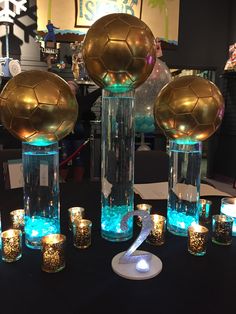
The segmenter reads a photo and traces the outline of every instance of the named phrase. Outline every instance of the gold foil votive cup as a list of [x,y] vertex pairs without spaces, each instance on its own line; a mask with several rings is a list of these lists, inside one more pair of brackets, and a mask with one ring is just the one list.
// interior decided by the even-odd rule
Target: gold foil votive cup
[[84,218],[85,210],[83,207],[72,207],[68,209],[69,219],[69,228],[72,232],[73,228],[73,224],[76,218],[78,221],[78,219],[82,219]]
[[10,229],[3,232],[2,232],[1,236],[2,242],[2,260],[6,262],[14,262],[20,259],[22,255],[22,234],[21,230],[15,229]]
[[91,244],[91,233],[92,223],[90,220],[84,219],[80,219],[82,220],[75,220],[73,226],[73,243],[76,248],[84,249],[85,248],[89,247]]
[[200,199],[199,202],[200,207],[199,210],[199,223],[202,225],[206,225],[210,223],[211,221],[210,215],[212,203],[210,200],[202,199]]
[[213,215],[212,218],[212,242],[221,245],[231,245],[232,241],[232,232],[233,222],[233,218],[222,214],[218,215]]
[[153,228],[147,238],[146,241],[147,242],[150,244],[158,246],[162,245],[165,241],[166,223],[166,217],[156,214],[155,214],[150,215],[150,216],[154,224]]
[[[152,205],[143,203],[144,204],[137,204],[136,206],[136,210],[141,210],[146,211],[150,214],[152,207]],[[137,224],[140,228],[142,225],[142,218],[139,216],[137,216],[136,219]]]
[[51,235],[44,236],[41,241],[42,247],[41,245],[42,260],[41,267],[43,271],[50,273],[55,273],[60,271],[64,269],[65,267],[65,252],[66,236],[61,234],[49,234]]
[[188,252],[196,256],[202,256],[206,254],[207,245],[209,230],[205,226],[201,226],[201,225],[196,224],[191,226],[188,229]]
[[17,209],[10,212],[10,216],[12,224],[13,229],[18,229],[22,231],[22,233],[24,233],[25,219],[25,210],[23,209]]

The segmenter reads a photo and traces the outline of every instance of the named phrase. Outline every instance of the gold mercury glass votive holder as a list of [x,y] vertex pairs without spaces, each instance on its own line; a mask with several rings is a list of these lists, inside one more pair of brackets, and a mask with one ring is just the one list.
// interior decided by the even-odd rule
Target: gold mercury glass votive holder
[[25,219],[25,210],[23,209],[17,209],[10,212],[10,216],[12,224],[13,229],[18,229],[22,231],[22,233],[24,233]]
[[206,254],[207,243],[209,230],[205,226],[201,226],[201,225],[196,224],[191,226],[188,229],[188,252],[196,256],[202,256]]
[[84,218],[85,210],[83,207],[72,207],[68,209],[69,219],[69,230],[73,231],[73,224],[75,220],[76,219],[80,219]]
[[233,218],[222,214],[218,215],[213,215],[212,218],[212,242],[221,245],[230,245],[232,242],[232,232],[233,222]]
[[89,247],[91,244],[91,233],[92,223],[90,220],[84,219],[80,219],[82,220],[75,220],[73,226],[73,243],[75,247],[82,249]]
[[[152,207],[150,204],[137,204],[136,207],[137,210],[141,210],[146,211],[150,214]],[[136,219],[137,224],[140,228],[142,225],[142,218],[139,216],[137,216]]]
[[6,262],[14,262],[20,259],[22,255],[22,234],[21,230],[15,229],[10,229],[3,232],[2,232],[1,236],[2,242],[2,260]]
[[65,268],[65,250],[66,236],[61,234],[49,234],[51,235],[44,236],[41,241],[42,247],[41,245],[42,261],[41,267],[43,271],[50,273],[55,273],[60,271]]
[[154,224],[153,228],[148,236],[146,240],[149,244],[160,246],[160,245],[164,244],[165,240],[166,224],[166,217],[156,214],[155,214],[150,215],[150,216]]
[[199,207],[200,205],[199,212],[199,220],[200,224],[205,225],[205,224],[209,224],[211,220],[210,218],[210,214],[212,203],[210,200],[202,199],[200,199],[199,202]]

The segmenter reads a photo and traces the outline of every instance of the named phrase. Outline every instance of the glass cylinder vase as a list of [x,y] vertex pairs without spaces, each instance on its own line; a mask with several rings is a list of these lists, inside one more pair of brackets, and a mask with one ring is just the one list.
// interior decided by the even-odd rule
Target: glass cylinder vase
[[200,171],[202,150],[202,146],[201,142],[187,142],[179,140],[170,140],[169,147],[170,164],[169,169],[169,183],[168,190],[167,213],[167,228],[171,233],[182,236],[188,236],[188,228],[193,222],[198,223],[199,219],[199,206],[200,184]]
[[130,239],[133,234],[133,220],[131,217],[128,222],[128,227],[125,231],[121,229],[120,224],[122,219],[128,212],[133,211],[133,188],[134,166],[134,98],[133,91],[122,93],[114,93],[107,91],[103,91],[102,110],[102,131],[101,154],[101,181],[102,185],[101,202],[102,209],[101,218],[101,233],[102,237],[110,241],[124,241]]
[[25,241],[27,246],[34,249],[41,249],[41,241],[42,237],[51,234],[60,233],[60,214],[59,191],[59,163],[58,142],[51,143],[53,144],[43,146],[35,145],[28,143],[22,143],[23,157],[22,155],[23,163],[24,189],[25,228]]

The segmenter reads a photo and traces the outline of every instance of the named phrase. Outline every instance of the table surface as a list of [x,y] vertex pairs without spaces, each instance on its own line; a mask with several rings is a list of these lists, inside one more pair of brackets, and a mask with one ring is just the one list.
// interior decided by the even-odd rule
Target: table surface
[[[231,246],[224,247],[212,243],[210,237],[207,248],[207,254],[202,257],[196,257],[187,252],[187,238],[175,236],[167,232],[165,244],[159,247],[153,246],[145,242],[139,249],[153,253],[160,258],[163,264],[162,272],[157,276],[151,279],[138,281],[124,279],[113,272],[111,265],[112,258],[117,254],[128,249],[138,233],[139,228],[135,225],[134,237],[129,241],[118,243],[111,242],[102,238],[100,234],[100,184],[95,182],[84,182],[79,184],[66,183],[61,185],[61,232],[67,236],[66,268],[59,273],[51,274],[46,273],[41,270],[41,252],[37,250],[32,250],[23,245],[23,256],[19,261],[12,263],[0,262],[0,313],[77,313],[81,314],[100,313],[144,313],[153,312],[162,314],[171,313],[228,313],[233,311],[235,294],[234,292],[236,276],[236,242],[234,238]],[[72,243],[72,238],[68,228],[68,216],[67,209],[73,206],[81,206],[86,208],[86,218],[92,220],[92,246],[86,249],[76,249]],[[0,204],[2,215],[2,231],[10,227],[9,211],[23,206],[22,190],[18,189],[4,192],[0,199]],[[149,201],[153,206],[152,213],[158,213],[166,216],[166,201]],[[205,197],[213,201],[212,213],[218,213],[220,206],[220,197]],[[135,204],[144,202],[135,195]]]

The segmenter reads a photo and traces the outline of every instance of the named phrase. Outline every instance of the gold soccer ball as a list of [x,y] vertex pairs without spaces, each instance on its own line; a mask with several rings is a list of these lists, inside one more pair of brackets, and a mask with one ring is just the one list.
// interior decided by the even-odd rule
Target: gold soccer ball
[[78,107],[77,102],[68,84],[60,77],[52,73],[44,71],[33,70],[31,71],[22,72],[11,79],[6,85],[0,95],[1,121],[5,128],[13,135],[23,141],[31,142],[37,144],[46,144],[54,141],[58,141],[71,132],[77,119],[78,111]]
[[159,126],[169,138],[174,139],[194,140],[201,141],[205,140],[213,134],[220,125],[223,118],[224,110],[224,100],[221,93],[216,85],[210,81],[201,77],[195,76],[183,76],[175,79],[163,87],[156,99],[154,107],[154,114],[156,122]]
[[90,78],[99,86],[113,92],[124,92],[137,87],[145,81],[151,73],[155,63],[156,58],[155,43],[155,39],[149,27],[141,20],[131,15],[123,13],[113,13],[105,16],[96,21],[87,32],[83,46],[83,59]]

